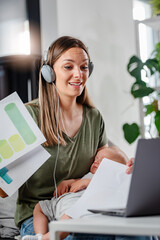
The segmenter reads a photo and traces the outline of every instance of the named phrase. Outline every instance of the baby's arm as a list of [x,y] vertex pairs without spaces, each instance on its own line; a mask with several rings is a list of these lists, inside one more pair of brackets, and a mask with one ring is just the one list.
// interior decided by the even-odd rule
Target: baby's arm
[[[70,191],[70,188],[73,182],[74,184],[74,182],[78,180],[76,179],[68,179],[70,180],[65,180],[60,183],[57,187],[57,197],[61,196],[61,195]],[[56,189],[54,192],[54,196],[56,196]]]
[[77,180],[71,184],[70,191],[71,192],[78,192],[79,191],[87,188],[91,180],[92,179],[81,179]]

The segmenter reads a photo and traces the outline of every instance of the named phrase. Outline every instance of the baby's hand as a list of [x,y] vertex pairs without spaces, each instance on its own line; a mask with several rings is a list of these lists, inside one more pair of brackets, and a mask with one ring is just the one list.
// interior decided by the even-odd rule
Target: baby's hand
[[[58,197],[65,193],[69,192],[71,185],[75,180],[74,179],[70,179],[68,180],[64,180],[58,185],[57,190],[57,197]],[[56,189],[54,192],[54,196],[56,196]]]
[[78,192],[79,191],[87,188],[91,180],[92,179],[81,179],[79,180],[78,180],[71,184],[70,192]]
[[[58,185],[57,190],[57,197],[58,197],[65,193],[69,192],[69,191],[70,186],[69,185],[68,180],[65,180],[63,181]],[[54,196],[56,196],[56,189],[54,192]]]

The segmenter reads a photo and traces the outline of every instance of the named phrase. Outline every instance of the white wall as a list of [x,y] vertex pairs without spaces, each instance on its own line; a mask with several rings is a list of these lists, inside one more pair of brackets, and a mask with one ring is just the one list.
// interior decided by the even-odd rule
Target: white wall
[[[135,144],[129,145],[124,139],[122,129],[122,124],[126,122],[132,123],[133,121],[137,122],[139,117],[138,106],[129,93],[131,85],[133,81],[126,70],[126,66],[131,55],[135,54],[135,47],[134,24],[132,18],[132,0],[75,0],[57,0],[57,35],[71,35],[80,38],[88,46],[92,61],[94,62],[95,67],[91,77],[88,81],[88,90],[95,104],[101,112],[105,120],[107,133],[110,140],[111,140],[127,153],[129,157],[133,156],[135,149]],[[49,31],[54,31],[52,28],[53,23],[48,24]],[[54,39],[50,39],[51,43]]]
[[40,12],[41,30],[41,35],[42,51],[42,55],[46,49],[47,50],[49,46],[57,37],[57,4],[56,0],[40,0]]

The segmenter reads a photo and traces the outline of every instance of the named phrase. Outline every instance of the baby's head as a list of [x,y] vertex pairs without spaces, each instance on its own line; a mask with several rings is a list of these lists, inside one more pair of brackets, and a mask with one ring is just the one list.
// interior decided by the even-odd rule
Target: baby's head
[[102,160],[103,159],[98,159],[96,156],[95,159],[90,168],[90,171],[93,175],[95,173],[99,166]]
[[105,148],[102,148],[98,151],[96,155],[93,163],[90,168],[90,171],[93,175],[95,173],[100,164],[104,157],[105,158],[107,156],[108,152],[108,148],[107,147],[103,147]]

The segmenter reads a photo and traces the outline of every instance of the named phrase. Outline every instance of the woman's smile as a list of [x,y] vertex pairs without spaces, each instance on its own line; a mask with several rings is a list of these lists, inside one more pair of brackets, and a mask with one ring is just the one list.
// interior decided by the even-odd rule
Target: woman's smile
[[70,85],[76,87],[80,87],[82,85],[82,81],[78,81],[80,82],[69,82]]

